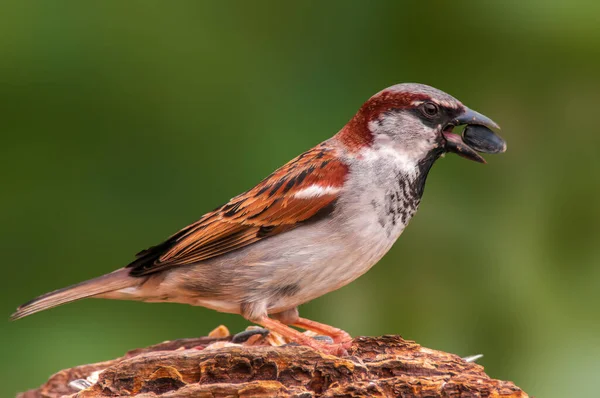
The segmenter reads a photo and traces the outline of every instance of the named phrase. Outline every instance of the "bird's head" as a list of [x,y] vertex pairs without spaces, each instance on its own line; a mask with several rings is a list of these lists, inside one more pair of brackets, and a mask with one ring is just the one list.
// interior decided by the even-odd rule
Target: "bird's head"
[[392,86],[376,94],[365,103],[337,136],[352,152],[367,147],[377,148],[383,146],[392,147],[408,159],[417,162],[427,158],[436,158],[446,152],[452,152],[472,160],[485,163],[483,158],[457,135],[451,132],[455,126],[468,124],[485,126],[491,129],[499,129],[498,125],[487,117],[468,108],[455,98],[437,89],[423,84],[407,83]]

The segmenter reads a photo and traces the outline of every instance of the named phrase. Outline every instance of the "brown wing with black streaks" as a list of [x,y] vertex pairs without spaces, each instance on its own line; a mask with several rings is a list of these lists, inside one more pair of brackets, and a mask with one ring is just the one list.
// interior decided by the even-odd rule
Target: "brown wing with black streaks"
[[139,253],[136,260],[129,264],[132,276],[142,276],[177,266],[200,262],[224,254],[297,227],[333,204],[338,196],[348,171],[347,166],[338,157],[335,149],[330,148],[324,143],[304,153],[277,170],[251,190],[233,198],[228,203],[214,211],[203,216],[199,221],[186,227],[162,243]]

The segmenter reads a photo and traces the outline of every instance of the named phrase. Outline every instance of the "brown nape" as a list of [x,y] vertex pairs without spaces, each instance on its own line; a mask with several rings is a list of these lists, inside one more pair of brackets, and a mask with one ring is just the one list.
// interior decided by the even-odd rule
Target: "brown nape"
[[367,102],[365,102],[349,122],[334,136],[339,140],[351,151],[356,151],[363,147],[371,145],[373,138],[372,134],[368,127],[369,122],[376,119],[383,113],[392,109],[406,109],[412,107],[412,102],[426,100],[430,98],[428,95],[419,93],[384,91],[370,98]]

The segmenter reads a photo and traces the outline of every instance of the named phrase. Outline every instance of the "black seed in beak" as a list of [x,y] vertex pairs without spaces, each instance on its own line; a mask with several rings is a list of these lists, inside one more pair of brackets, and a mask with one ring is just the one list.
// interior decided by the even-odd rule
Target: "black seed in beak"
[[460,136],[457,135],[450,132],[442,132],[445,139],[445,151],[455,153],[464,158],[485,164],[486,162],[484,158],[479,155],[476,151],[463,142]]
[[467,125],[463,131],[462,136],[463,141],[470,147],[478,152],[490,154],[496,154],[505,152],[507,147],[505,140],[485,126],[479,125]]

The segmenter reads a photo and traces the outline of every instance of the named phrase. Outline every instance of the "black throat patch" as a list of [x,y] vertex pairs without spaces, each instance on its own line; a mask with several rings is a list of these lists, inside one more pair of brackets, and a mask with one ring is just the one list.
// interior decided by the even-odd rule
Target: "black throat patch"
[[[380,225],[387,230],[389,236],[399,222],[406,226],[416,211],[423,195],[426,180],[429,172],[434,163],[443,153],[443,149],[434,149],[417,165],[416,173],[411,175],[401,172],[396,175],[397,185],[393,188],[387,191],[384,202],[383,216],[379,218]],[[372,205],[376,208],[376,203]]]

